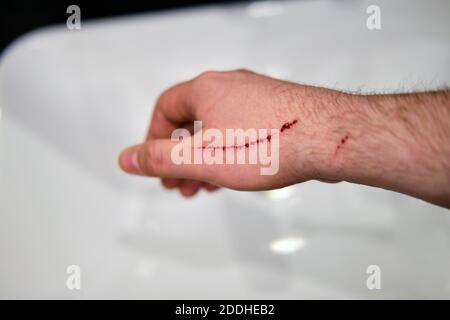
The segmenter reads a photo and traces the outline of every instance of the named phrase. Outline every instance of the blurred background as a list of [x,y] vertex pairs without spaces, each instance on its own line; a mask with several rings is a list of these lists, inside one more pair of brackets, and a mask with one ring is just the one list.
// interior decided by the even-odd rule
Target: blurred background
[[239,1],[235,0],[162,0],[143,1],[135,0],[122,1],[118,0],[75,1],[59,0],[61,1],[43,0],[38,1],[22,0],[18,0],[10,1],[8,0],[1,3],[0,20],[0,49],[4,49],[9,43],[19,36],[27,32],[37,28],[53,24],[60,24],[68,19],[67,8],[72,5],[76,5],[83,9],[83,20],[88,20],[149,12],[154,12],[197,7],[205,5],[218,4],[231,4]]
[[[450,211],[394,192],[344,183],[330,185],[313,181],[279,190],[252,193],[225,190],[188,199],[162,189],[157,180],[124,175],[118,168],[117,157],[122,148],[144,138],[155,99],[167,87],[205,71],[247,68],[264,74],[297,82],[363,93],[404,92],[442,88],[450,84],[450,3],[446,0],[409,0],[353,1],[312,0],[308,1],[249,1],[245,2],[175,1],[80,2],[51,4],[20,1],[2,5],[0,37],[2,50],[0,58],[0,298],[68,298],[230,299],[375,298],[450,298]],[[69,29],[67,6],[77,4],[81,12],[81,29]],[[68,267],[74,265],[81,269],[81,289],[67,287]],[[380,29],[367,28],[368,7],[375,4],[380,8]],[[368,269],[373,264],[380,270],[380,288],[371,290],[367,287]]]

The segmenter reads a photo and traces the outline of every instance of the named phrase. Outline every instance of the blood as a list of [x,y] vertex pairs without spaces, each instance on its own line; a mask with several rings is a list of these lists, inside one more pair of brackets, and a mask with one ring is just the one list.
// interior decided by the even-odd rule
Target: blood
[[342,148],[349,138],[350,135],[347,133],[339,142],[339,144],[337,145],[333,156],[336,157],[337,154],[340,149]]
[[[219,146],[202,146],[197,148],[202,149],[218,149],[222,148],[222,150],[231,149],[235,149],[248,148],[253,145],[266,142],[270,143],[272,138],[272,134],[268,134],[265,138],[261,138],[251,142],[248,142],[243,145],[239,145]],[[281,127],[280,129],[280,133],[282,133],[291,128],[298,123],[297,119],[292,120],[294,121],[284,123]]]
[[292,122],[288,122],[282,125],[281,130],[280,128],[280,132],[282,132],[286,130],[286,129],[290,129],[291,127],[297,123],[297,120],[293,120]]

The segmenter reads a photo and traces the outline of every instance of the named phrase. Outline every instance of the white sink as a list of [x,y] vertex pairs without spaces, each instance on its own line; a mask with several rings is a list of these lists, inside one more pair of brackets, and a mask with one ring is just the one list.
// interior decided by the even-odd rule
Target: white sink
[[[343,89],[364,91],[430,89],[450,84],[450,2],[446,1],[377,1],[382,11],[382,30],[370,32],[366,27],[366,9],[371,1],[263,3],[208,7],[192,10],[130,16],[82,23],[81,31],[68,31],[64,24],[41,29],[19,39],[3,54],[0,64],[0,105],[3,113],[0,122],[0,298],[290,298],[450,298],[450,211],[393,192],[343,183],[335,185],[310,182],[276,192],[260,193],[242,193],[225,190],[215,194],[201,194],[192,201],[162,189],[158,181],[125,175],[117,166],[117,156],[123,147],[140,141],[145,134],[154,101],[164,88],[208,69],[246,68],[299,82]],[[81,291],[66,288],[66,267],[77,264],[82,270]],[[366,269],[370,264],[381,267],[381,290],[368,290]]]

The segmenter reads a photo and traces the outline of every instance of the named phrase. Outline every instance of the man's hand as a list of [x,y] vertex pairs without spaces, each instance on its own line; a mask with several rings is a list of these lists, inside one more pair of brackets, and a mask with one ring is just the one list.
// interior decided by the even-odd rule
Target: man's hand
[[[306,180],[308,175],[307,168],[298,156],[298,149],[301,144],[297,141],[300,130],[294,130],[280,139],[280,170],[275,176],[261,176],[259,166],[250,164],[194,165],[175,165],[170,158],[172,148],[176,143],[169,139],[175,129],[182,127],[192,128],[193,120],[202,120],[203,130],[214,128],[221,130],[225,136],[225,129],[274,128],[279,129],[283,124],[294,119],[303,120],[302,110],[297,102],[296,91],[300,87],[295,84],[273,79],[247,71],[241,70],[229,72],[206,72],[194,79],[177,85],[163,93],[157,101],[146,142],[128,149],[121,154],[120,163],[123,169],[130,173],[161,177],[165,186],[171,188],[178,187],[185,196],[193,195],[205,181],[207,189],[214,189],[217,185],[242,190],[257,190],[278,188]],[[297,170],[298,166],[303,166],[303,170]]]
[[[194,79],[174,86],[162,94],[156,104],[146,142],[126,149],[121,155],[119,161],[122,169],[129,173],[160,177],[167,188],[179,188],[184,196],[194,195],[202,186],[211,191],[220,186],[241,190],[261,190],[277,188],[313,179],[334,182],[343,180],[381,187],[405,193],[445,206],[450,207],[450,108],[449,96],[447,92],[404,95],[367,96],[353,95],[322,88],[311,87],[274,79],[243,70],[227,72],[206,72]],[[295,122],[295,126],[279,134],[279,169],[276,175],[260,175],[260,166],[252,164],[175,164],[171,158],[171,150],[177,143],[170,140],[172,132],[178,128],[186,128],[192,132],[193,120],[203,120],[203,129],[216,128],[225,133],[226,129],[241,129],[282,128],[283,124]]]

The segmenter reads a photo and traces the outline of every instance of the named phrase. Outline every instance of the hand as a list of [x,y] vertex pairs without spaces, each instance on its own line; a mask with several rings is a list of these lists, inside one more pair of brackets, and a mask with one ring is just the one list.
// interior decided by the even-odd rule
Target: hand
[[[307,125],[302,107],[307,107],[307,102],[298,103],[301,86],[296,84],[274,79],[244,70],[226,72],[206,72],[192,80],[176,85],[162,94],[156,104],[146,142],[126,149],[120,157],[120,165],[127,173],[161,177],[164,185],[168,188],[179,188],[184,196],[193,196],[202,186],[209,190],[214,190],[219,186],[242,190],[260,190],[277,188],[307,180],[310,176],[310,163],[306,157],[299,157],[298,153],[301,148],[312,143],[303,143],[300,139],[309,137],[301,134]],[[295,126],[279,134],[279,169],[276,175],[261,175],[260,166],[252,164],[208,164],[176,165],[171,160],[171,150],[175,143],[169,139],[175,129],[182,127],[189,128],[192,133],[193,120],[202,120],[203,129],[216,128],[225,134],[225,129],[269,129],[273,128],[280,129],[286,123],[295,122]],[[317,91],[324,90],[316,87]]]

